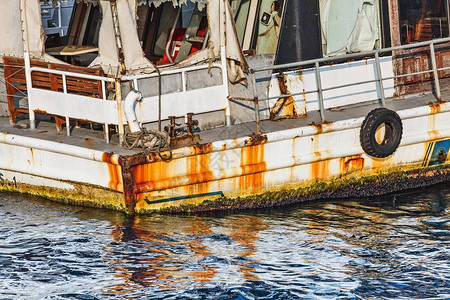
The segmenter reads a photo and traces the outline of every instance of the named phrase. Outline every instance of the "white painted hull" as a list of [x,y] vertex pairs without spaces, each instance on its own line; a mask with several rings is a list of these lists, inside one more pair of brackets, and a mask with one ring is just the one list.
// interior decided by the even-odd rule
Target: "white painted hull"
[[173,150],[173,159],[169,162],[163,162],[155,155],[137,155],[133,162],[133,156],[112,155],[104,152],[37,139],[3,133],[0,137],[0,151],[2,155],[0,168],[2,189],[33,193],[57,199],[61,201],[141,213],[161,210],[204,209],[215,204],[204,200],[233,199],[238,206],[246,206],[246,199],[251,199],[252,206],[258,206],[256,199],[266,193],[281,193],[316,186],[319,182],[329,183],[336,179],[343,183],[347,180],[364,179],[375,175],[401,171],[414,177],[410,170],[428,169],[430,154],[426,152],[437,141],[450,139],[450,103],[442,103],[438,105],[428,105],[397,111],[403,122],[403,136],[400,146],[394,154],[384,159],[373,158],[365,154],[361,147],[359,138],[360,128],[364,118],[350,119],[327,124],[315,125],[268,133],[262,140],[247,137],[219,141],[199,146],[186,147]]

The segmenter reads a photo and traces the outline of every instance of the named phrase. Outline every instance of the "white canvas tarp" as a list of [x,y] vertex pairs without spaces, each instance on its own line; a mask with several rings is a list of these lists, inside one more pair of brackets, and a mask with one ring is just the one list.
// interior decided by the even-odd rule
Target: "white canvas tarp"
[[[59,61],[46,54],[44,49],[45,37],[42,26],[40,4],[40,0],[1,0],[0,7],[0,56],[12,56],[23,57],[24,45],[32,58],[41,58],[51,61]],[[220,56],[221,45],[226,45],[226,58],[230,60],[230,67],[231,81],[236,81],[243,77],[242,70],[248,68],[238,41],[230,6],[227,0],[194,0],[201,5],[206,4],[210,34],[210,40],[207,48],[193,54],[179,63],[175,67],[187,66],[216,59]],[[126,74],[141,72],[152,72],[156,69],[145,57],[141,47],[137,32],[136,17],[136,8],[139,0],[117,0],[118,21]],[[110,1],[106,0],[79,0],[85,2],[100,3],[102,11],[102,21],[99,34],[99,55],[90,66],[101,66],[106,74],[119,76],[119,58]],[[186,0],[149,0],[157,4],[162,2],[171,1],[175,5],[179,5]]]
[[7,56],[23,57],[24,51],[26,49],[32,58],[49,58],[44,51],[44,33],[41,23],[40,4],[39,0],[2,0],[0,4],[0,56]]
[[[122,44],[125,68],[128,74],[136,72],[136,70],[143,72],[153,72],[155,69],[151,62],[146,59],[142,50],[136,28],[136,0],[116,0],[117,8],[120,37]],[[100,1],[103,17],[99,35],[99,56],[92,62],[91,66],[101,66],[105,73],[112,75],[119,75],[119,55],[116,45],[117,45],[111,8],[110,1],[102,0]]]
[[225,45],[226,59],[231,60],[229,73],[231,74],[230,81],[235,82],[243,78],[242,69],[245,70],[248,68],[247,63],[242,53],[235,27],[231,9],[228,1],[218,0],[208,0],[206,8],[207,9],[208,21],[210,33],[210,38],[208,47],[191,55],[185,60],[180,62],[178,65],[182,66],[187,65],[192,65],[204,61],[216,58],[220,56],[221,46]]
[[376,0],[320,0],[320,14],[322,33],[323,53],[328,56],[341,55],[347,53],[361,52],[373,50],[378,39],[378,23],[377,4]]

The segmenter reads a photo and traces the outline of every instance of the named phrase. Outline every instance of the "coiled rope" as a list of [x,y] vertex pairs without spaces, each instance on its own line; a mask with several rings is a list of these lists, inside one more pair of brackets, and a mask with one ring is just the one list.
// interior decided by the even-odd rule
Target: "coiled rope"
[[[167,132],[163,131],[153,130],[148,130],[142,127],[140,132],[126,132],[124,136],[124,147],[127,149],[142,148],[145,153],[153,153],[157,152],[162,161],[169,162],[172,158],[172,152],[170,148],[170,138]],[[169,150],[169,155],[165,156],[160,153],[163,151]]]

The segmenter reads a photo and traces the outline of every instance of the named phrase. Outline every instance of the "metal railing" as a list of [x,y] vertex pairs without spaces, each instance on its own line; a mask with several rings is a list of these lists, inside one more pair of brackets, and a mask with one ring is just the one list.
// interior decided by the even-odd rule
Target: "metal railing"
[[[286,64],[276,65],[250,70],[250,74],[253,86],[254,101],[255,109],[255,119],[258,133],[261,133],[260,125],[259,102],[276,99],[304,95],[313,93],[317,93],[318,99],[320,117],[322,123],[326,121],[325,111],[323,97],[323,92],[342,88],[370,83],[376,83],[380,91],[380,106],[385,108],[386,104],[383,81],[422,74],[433,73],[434,86],[437,99],[441,100],[441,94],[438,71],[449,70],[450,67],[437,68],[435,49],[434,45],[443,43],[450,42],[450,38],[443,38],[428,41],[380,49],[364,52],[332,57],[322,58]],[[261,98],[257,98],[256,83],[256,73],[266,71],[272,71],[282,69],[293,69],[314,64],[314,69],[317,87],[317,89],[288,94],[283,94],[276,96]],[[322,88],[322,82],[320,72],[320,64],[341,61],[346,61],[357,58],[362,58],[369,56],[375,56],[376,78],[372,80],[354,82],[347,84],[338,85],[327,88]],[[432,68],[428,70],[386,77],[382,76],[380,61],[380,54],[393,51],[417,48],[428,46],[430,49],[431,65]]]
[[[101,81],[101,86],[102,94],[100,95],[102,100],[108,100],[107,97],[106,81],[111,83],[115,82],[115,79],[106,77],[85,74],[66,71],[56,70],[39,67],[32,67],[29,69],[30,77],[32,72],[40,72],[47,73],[55,75],[60,75],[62,80],[63,89],[62,94],[68,94],[67,81],[67,77],[87,79],[95,81]],[[30,126],[33,130],[35,127],[35,112],[31,108],[30,104],[29,117],[30,122]],[[105,123],[105,137],[106,143],[109,143],[109,124]],[[66,122],[67,136],[70,136],[69,116],[65,116]]]

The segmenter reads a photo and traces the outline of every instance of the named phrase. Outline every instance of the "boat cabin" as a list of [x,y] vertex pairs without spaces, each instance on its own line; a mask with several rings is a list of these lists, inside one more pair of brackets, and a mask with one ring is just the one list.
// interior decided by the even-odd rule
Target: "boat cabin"
[[[448,70],[442,68],[448,54],[449,20],[449,0],[173,0],[10,0],[0,2],[0,35],[4,94],[1,99],[0,114],[9,116],[12,125],[20,115],[29,118],[31,128],[35,128],[36,117],[53,118],[59,130],[72,121],[79,125],[83,122],[101,124],[108,142],[111,130],[117,131],[122,139],[127,128],[151,128],[161,130],[165,125],[169,128],[194,116],[200,130],[264,119],[293,118],[306,115],[308,111],[332,109],[342,106],[417,92],[433,84],[433,74],[423,70],[431,64],[430,51],[436,54],[435,69],[441,78],[448,76]],[[435,41],[437,45],[430,50],[428,41]]]

